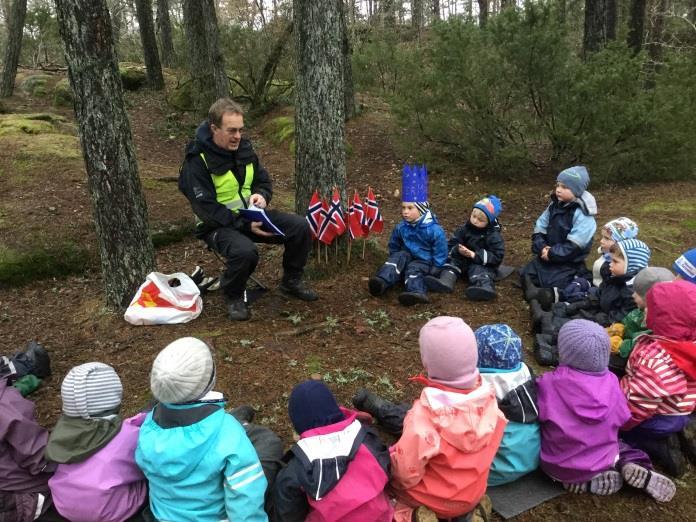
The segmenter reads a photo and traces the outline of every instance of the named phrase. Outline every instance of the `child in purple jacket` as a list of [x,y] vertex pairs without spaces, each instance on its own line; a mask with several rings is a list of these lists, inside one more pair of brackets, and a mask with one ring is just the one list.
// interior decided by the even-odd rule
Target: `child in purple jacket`
[[63,380],[61,388],[63,414],[52,431],[46,449],[46,458],[59,464],[49,483],[55,506],[60,515],[74,522],[120,522],[129,519],[141,509],[147,499],[147,482],[135,461],[135,453],[140,427],[145,417],[145,412],[124,420],[118,415],[122,397],[122,383],[112,367],[99,362],[92,362],[73,367]]
[[553,371],[546,373],[537,379],[538,407],[542,434],[540,460],[541,469],[553,479],[561,482],[568,491],[575,493],[588,492],[599,495],[609,495],[618,492],[624,482],[634,487],[643,489],[658,502],[667,502],[673,497],[676,487],[669,478],[653,471],[649,457],[643,452],[619,441],[618,430],[631,416],[616,376],[607,369],[610,350],[610,340],[606,331],[599,324],[586,320],[570,320],[560,330],[558,340],[560,365]]
[[46,461],[43,454],[48,438],[48,431],[36,423],[34,403],[22,397],[19,391],[8,383],[8,377],[14,377],[14,368],[7,370],[6,376],[0,379],[0,520],[15,522],[30,522],[46,511],[50,503],[50,494],[48,485],[54,466]]

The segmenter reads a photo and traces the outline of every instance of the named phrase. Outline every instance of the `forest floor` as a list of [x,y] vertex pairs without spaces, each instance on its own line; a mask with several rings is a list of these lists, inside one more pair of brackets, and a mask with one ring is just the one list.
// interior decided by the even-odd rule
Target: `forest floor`
[[[252,306],[252,320],[237,324],[226,319],[222,296],[215,292],[205,296],[203,315],[189,324],[153,327],[132,326],[102,307],[101,282],[85,174],[71,108],[55,109],[47,98],[28,98],[20,92],[4,104],[10,114],[0,115],[0,261],[7,262],[14,254],[47,248],[57,262],[72,247],[86,249],[90,257],[87,269],[78,275],[40,280],[18,287],[0,286],[0,354],[21,350],[30,339],[40,340],[51,353],[54,374],[33,395],[40,423],[50,428],[61,413],[60,382],[71,366],[98,359],[115,367],[124,384],[123,413],[133,414],[149,400],[149,369],[156,354],[171,341],[183,336],[197,336],[212,345],[218,369],[217,387],[233,406],[246,402],[258,410],[256,421],[272,428],[290,445],[293,437],[287,416],[287,397],[293,385],[315,374],[321,375],[345,405],[359,387],[366,386],[396,401],[412,401],[420,390],[407,379],[421,371],[416,332],[427,320],[438,315],[459,315],[474,328],[491,322],[506,322],[523,337],[526,361],[533,363],[529,311],[513,276],[498,284],[499,297],[489,304],[465,301],[461,282],[453,295],[433,295],[430,306],[400,307],[393,292],[378,300],[367,293],[367,279],[383,260],[389,230],[399,218],[400,168],[406,160],[420,161],[418,154],[404,152],[402,131],[392,123],[386,105],[371,97],[361,97],[362,113],[348,124],[348,192],[358,189],[363,197],[369,184],[379,196],[386,232],[370,239],[362,259],[362,242],[353,245],[350,263],[346,262],[345,246],[338,257],[331,247],[328,265],[311,258],[307,275],[321,297],[316,304],[287,299],[275,289],[280,277],[282,248],[262,246],[258,277],[272,289]],[[168,105],[162,92],[138,91],[125,94],[153,231],[179,230],[192,222],[190,207],[175,184],[184,146],[196,123]],[[442,160],[430,172],[431,203],[447,232],[467,219],[472,204],[486,193],[495,193],[505,202],[501,219],[507,246],[505,263],[519,267],[528,259],[531,230],[555,181],[554,173],[491,179]],[[598,224],[626,214],[641,224],[641,236],[653,249],[653,265],[669,266],[679,253],[696,244],[696,182],[590,187],[599,204]],[[675,500],[660,506],[638,492],[624,491],[611,497],[565,494],[514,519],[520,521],[561,520],[696,520],[696,474],[693,468],[679,481]],[[247,121],[249,136],[275,183],[274,207],[292,210],[294,162],[287,143],[275,144],[269,121],[288,111],[280,109],[258,121]],[[222,264],[194,238],[185,234],[182,239],[157,249],[157,269],[163,273],[189,272],[198,264],[210,274],[218,274]],[[51,113],[65,119],[51,118],[48,125],[28,123],[21,117],[34,113]]]

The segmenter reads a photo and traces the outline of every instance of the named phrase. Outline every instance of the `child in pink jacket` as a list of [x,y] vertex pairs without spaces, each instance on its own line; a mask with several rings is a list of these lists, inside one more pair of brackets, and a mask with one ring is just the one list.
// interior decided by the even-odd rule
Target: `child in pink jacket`
[[[470,327],[460,318],[441,316],[433,319],[424,325],[419,334],[421,359],[427,376],[420,375],[414,379],[426,386],[405,415],[401,437],[391,449],[392,477],[392,490],[397,500],[395,522],[410,522],[413,509],[423,504],[442,519],[450,520],[467,515],[473,510],[485,494],[490,467],[500,444],[507,421],[498,407],[494,387],[482,383],[477,367],[478,353],[475,337]],[[365,391],[360,391],[353,400],[356,407],[372,414],[381,422],[387,419],[387,426],[394,426],[394,419],[406,409],[382,400]]]

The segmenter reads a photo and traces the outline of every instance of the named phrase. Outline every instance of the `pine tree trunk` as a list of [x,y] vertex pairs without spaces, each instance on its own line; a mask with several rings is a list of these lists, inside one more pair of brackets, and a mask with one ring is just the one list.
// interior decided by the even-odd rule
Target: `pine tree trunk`
[[160,90],[164,88],[164,82],[161,65],[159,58],[152,16],[152,7],[151,0],[135,0],[136,12],[146,68],[146,73],[148,85],[155,90]]
[[432,3],[432,7],[433,17],[436,21],[441,19],[440,8],[440,0],[433,0]]
[[643,44],[645,25],[646,0],[631,0],[630,8],[629,31],[627,42],[628,45],[636,54],[640,52]]
[[153,245],[149,233],[147,210],[139,177],[129,120],[124,105],[122,88],[113,46],[110,17],[104,0],[56,0],[59,29],[64,45],[69,78],[74,96],[75,110],[85,163],[100,254],[106,305],[113,308],[125,308],[146,275],[155,268]]
[[200,0],[202,5],[202,9],[205,26],[205,31],[209,60],[212,65],[212,69],[214,80],[216,98],[225,97],[229,96],[230,92],[229,83],[225,68],[225,59],[219,47],[219,30],[217,22],[217,17],[215,9],[215,0]]
[[488,15],[489,11],[488,0],[477,0],[479,8],[479,27],[483,28],[487,25]]
[[188,50],[189,67],[191,78],[191,90],[195,111],[200,116],[206,116],[211,105],[217,99],[215,81],[209,56],[202,8],[200,0],[183,0],[182,5],[184,26]]
[[10,13],[8,24],[9,28],[3,62],[4,66],[0,80],[0,98],[10,97],[13,93],[15,83],[15,79],[20,55],[23,31],[27,8],[27,0],[14,0]]
[[412,27],[419,33],[423,26],[423,0],[411,0],[411,19]]
[[584,36],[583,41],[583,51],[585,55],[599,50],[616,37],[617,13],[617,7],[616,0],[585,0]]
[[117,61],[118,58],[121,30],[123,23],[123,7],[119,0],[110,0],[107,4],[111,17],[112,31],[112,38]]
[[355,100],[354,85],[352,71],[352,47],[346,19],[345,6],[343,0],[338,0],[338,6],[340,19],[341,41],[341,45],[343,65],[342,69],[343,75],[344,113],[345,122],[355,116]]
[[162,64],[165,67],[173,67],[176,60],[176,55],[172,38],[172,31],[169,10],[169,0],[157,0],[156,4],[157,8],[156,25]]
[[322,194],[328,194],[334,185],[340,188],[341,194],[345,195],[344,100],[342,84],[343,59],[341,45],[340,15],[338,11],[338,2],[317,2],[313,0],[293,0],[293,9],[295,24],[295,49],[297,58],[295,88],[296,93],[295,122],[296,155],[295,168],[296,194],[295,208],[298,213],[305,214],[312,191],[318,188]]
[[647,75],[644,86],[648,89],[654,88],[656,81],[656,76],[662,66],[663,56],[663,49],[665,25],[665,20],[669,5],[669,0],[657,0],[651,22],[652,22],[649,34],[649,42],[646,47],[649,60],[647,70]]
[[292,34],[294,25],[291,20],[276,42],[268,57],[260,75],[255,85],[254,92],[252,96],[252,106],[258,107],[265,103],[270,83],[274,76],[276,68]]

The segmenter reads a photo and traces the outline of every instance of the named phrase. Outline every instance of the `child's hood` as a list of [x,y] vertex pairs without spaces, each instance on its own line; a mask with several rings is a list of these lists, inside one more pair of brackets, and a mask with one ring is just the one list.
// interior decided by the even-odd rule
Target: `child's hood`
[[169,405],[159,404],[152,413],[152,417],[142,425],[139,443],[142,458],[146,466],[166,471],[166,475],[178,480],[189,476],[216,446],[220,444],[219,432],[222,430],[228,414],[224,411],[224,402],[208,404],[199,404],[184,408],[173,408]]
[[584,213],[589,216],[594,216],[598,214],[598,209],[596,201],[593,195],[589,192],[585,191],[575,200],[578,204]]
[[[618,405],[616,400],[622,398],[617,377],[607,370],[602,373],[594,373],[584,372],[565,366],[560,366],[555,370],[542,375],[538,380],[540,400],[544,401],[548,409],[556,409],[555,404],[563,404],[566,411],[570,411],[587,424],[596,425],[609,421],[616,413]],[[542,411],[542,419],[549,416]],[[547,396],[546,400],[542,399],[542,394]]]
[[313,498],[318,500],[334,488],[345,474],[349,466],[353,461],[365,438],[366,431],[356,417],[354,412],[344,420],[334,424],[303,433],[301,440],[290,449],[301,464],[302,473],[298,478],[304,490]]
[[430,387],[424,388],[418,401],[419,405],[428,413],[429,419],[441,437],[454,447],[463,452],[476,452],[489,444],[495,433],[497,423],[505,419],[498,408],[493,387],[483,382],[481,385],[467,393],[457,393]]
[[437,219],[433,213],[429,210],[425,210],[427,211],[422,215],[414,222],[406,222],[410,225],[414,227],[425,227],[433,225],[438,223]]

